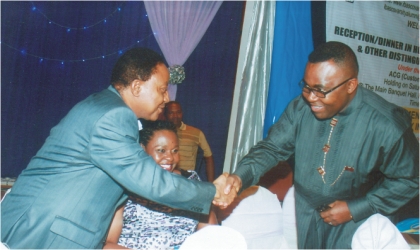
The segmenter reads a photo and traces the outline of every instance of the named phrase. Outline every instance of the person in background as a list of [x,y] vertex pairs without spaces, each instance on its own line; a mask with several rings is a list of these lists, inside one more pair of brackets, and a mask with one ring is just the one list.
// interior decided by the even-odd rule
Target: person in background
[[169,77],[169,73],[162,57],[154,51],[144,48],[135,48],[127,51],[119,58],[113,69],[110,86],[101,92],[93,94],[73,107],[70,111],[50,133],[44,144],[17,179],[11,191],[1,203],[1,241],[12,249],[27,248],[35,249],[54,248],[74,249],[79,248],[102,248],[106,238],[106,234],[116,209],[126,200],[125,190],[153,201],[172,207],[205,214],[209,213],[212,200],[214,204],[224,207],[234,199],[236,191],[227,196],[222,193],[227,175],[222,175],[213,183],[192,181],[164,170],[149,156],[139,144],[139,129],[138,118],[156,120],[169,100],[167,89]]
[[[111,225],[106,243],[104,249],[113,249],[121,247],[140,249],[166,249],[179,247],[184,242],[185,238],[193,233],[197,229],[204,227],[207,223],[199,223],[199,214],[186,211],[173,209],[134,195],[130,195],[126,204],[118,209],[115,214]],[[176,170],[175,168],[179,160],[179,156],[178,152],[179,148],[175,125],[171,122],[167,121],[148,121],[142,120],[142,130],[140,130],[140,143],[142,147],[161,167],[167,171],[179,174],[191,180],[200,180],[195,171]],[[215,214],[212,210],[206,221],[210,224],[218,225]]]
[[180,142],[180,161],[177,167],[186,170],[196,170],[196,162],[198,147],[200,147],[203,151],[206,168],[207,180],[213,183],[214,179],[214,161],[210,147],[203,132],[199,129],[189,125],[187,125],[182,121],[183,115],[182,108],[179,102],[175,101],[171,101],[166,104],[165,109],[165,115],[166,119],[172,122],[176,125]]
[[[261,176],[280,161],[284,161],[295,155],[294,179],[298,248],[307,248],[320,249],[327,248],[344,249],[352,247],[352,238],[355,232],[365,221],[374,222],[380,217],[387,216],[391,218],[401,207],[419,194],[419,144],[412,130],[410,117],[407,111],[393,104],[371,91],[359,86],[357,57],[350,47],[340,42],[331,41],[317,47],[309,56],[304,75],[299,84],[303,94],[293,99],[279,120],[271,127],[267,138],[257,143],[239,163],[233,174],[228,177],[227,192],[233,187],[237,191],[257,183]],[[399,233],[390,235],[402,238]],[[374,239],[365,235],[365,239],[370,240]]]

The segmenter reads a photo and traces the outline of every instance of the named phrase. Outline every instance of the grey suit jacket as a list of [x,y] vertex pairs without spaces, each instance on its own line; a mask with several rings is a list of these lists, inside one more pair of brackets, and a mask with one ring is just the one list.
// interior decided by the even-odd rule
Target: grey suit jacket
[[31,160],[27,168],[21,173],[11,191],[1,204],[1,240],[13,248],[101,248],[106,237],[107,231],[115,210],[125,200],[124,189],[149,199],[172,207],[202,213],[208,213],[216,189],[212,183],[191,181],[162,169],[144,151],[138,143],[138,123],[137,118],[130,108],[125,105],[117,91],[111,86],[107,89],[90,96],[75,106],[51,131],[49,136],[43,146]]

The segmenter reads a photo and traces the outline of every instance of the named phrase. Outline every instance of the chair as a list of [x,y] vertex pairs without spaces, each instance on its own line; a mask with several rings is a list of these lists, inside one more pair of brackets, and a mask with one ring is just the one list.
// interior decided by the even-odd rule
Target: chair
[[369,217],[365,222],[361,224],[354,234],[351,242],[352,249],[410,249],[409,245],[404,238],[395,225],[386,217],[380,214],[374,214]]
[[260,186],[254,186],[249,189],[244,191],[245,195],[241,194],[238,201],[230,214],[221,222],[222,226],[226,226],[235,229],[243,235],[247,243],[248,249],[288,249],[289,247],[283,233],[283,218],[281,205],[276,195],[265,188]]
[[194,250],[198,249],[203,250],[216,250],[220,249],[241,250],[246,250],[247,246],[246,242],[243,236],[237,231],[231,228],[223,226],[213,225],[209,225],[187,237],[183,244],[179,248],[179,250]]

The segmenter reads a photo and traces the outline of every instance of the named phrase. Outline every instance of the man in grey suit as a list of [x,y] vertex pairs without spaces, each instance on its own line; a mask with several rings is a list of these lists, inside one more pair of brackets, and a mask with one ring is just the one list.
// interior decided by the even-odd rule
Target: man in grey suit
[[270,129],[268,136],[250,149],[249,153],[240,161],[236,170],[228,179],[227,192],[232,185],[237,190],[245,188],[258,182],[258,178],[279,162],[295,155],[294,180],[298,242],[298,248],[324,249],[322,248],[343,249],[352,248],[352,238],[357,229],[366,221],[379,214],[392,217],[397,210],[419,194],[419,144],[411,127],[411,120],[407,111],[391,103],[369,90],[359,86],[358,77],[359,68],[356,55],[350,47],[340,42],[331,41],[316,48],[309,56],[304,75],[299,84],[303,93],[292,101],[279,119]]
[[224,207],[234,199],[235,193],[226,196],[221,192],[226,180],[225,174],[221,176],[213,183],[191,181],[162,169],[140,146],[138,117],[155,121],[169,100],[167,89],[169,78],[169,74],[162,57],[148,49],[136,48],[128,51],[118,60],[113,70],[111,80],[112,85],[103,91],[90,96],[76,105],[51,131],[43,146],[31,160],[28,166],[19,176],[10,193],[6,196],[1,205],[1,240],[11,248],[102,248],[114,211],[127,198],[123,191],[129,191],[157,202],[176,208],[208,214],[212,199],[214,204]]

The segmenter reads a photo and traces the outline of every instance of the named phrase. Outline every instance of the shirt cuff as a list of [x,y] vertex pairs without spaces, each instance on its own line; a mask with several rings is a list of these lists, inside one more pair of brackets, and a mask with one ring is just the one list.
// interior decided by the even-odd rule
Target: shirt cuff
[[357,222],[363,219],[367,218],[375,213],[374,209],[373,209],[368,200],[366,197],[363,197],[358,199],[347,201],[347,204],[351,214],[354,221]]
[[[205,187],[205,193],[203,194],[206,198],[207,196],[206,200],[210,200],[210,201],[210,202],[205,202],[202,211],[197,211],[200,213],[205,214],[209,214],[211,207],[212,202],[211,202],[214,198],[216,194],[216,188],[214,184],[210,182],[200,182],[201,185],[202,183]],[[195,212],[197,212],[196,210]]]

